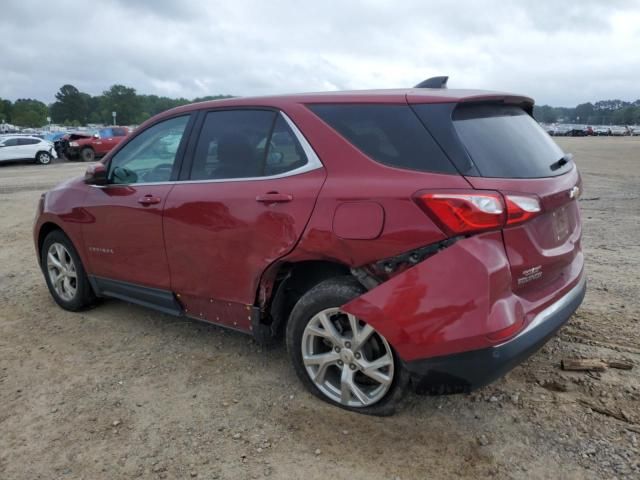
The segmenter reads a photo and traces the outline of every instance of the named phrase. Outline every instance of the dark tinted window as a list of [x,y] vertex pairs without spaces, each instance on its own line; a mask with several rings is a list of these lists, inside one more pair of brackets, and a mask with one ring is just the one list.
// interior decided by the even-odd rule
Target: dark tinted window
[[127,133],[126,129],[117,127],[111,129],[113,134],[113,136],[117,137],[126,136],[127,134]]
[[307,158],[302,148],[291,129],[283,117],[279,115],[276,121],[268,148],[265,163],[264,175],[268,176],[275,175],[287,172],[303,166],[307,163]]
[[32,138],[18,138],[18,145],[32,145],[40,143],[40,140]]
[[339,105],[311,105],[311,110],[349,141],[372,159],[391,166],[408,169],[445,173],[456,173],[455,169],[409,106],[397,105],[357,105],[341,104]]
[[5,140],[3,144],[5,146],[14,146],[18,145],[18,138],[11,138],[6,140]]
[[562,174],[571,168],[570,162],[554,170],[550,167],[564,157],[564,153],[532,117],[519,107],[502,105],[471,105],[458,107],[454,112],[453,121],[455,129],[481,175],[487,177],[518,178],[532,178],[547,177]]
[[179,147],[189,119],[188,115],[162,121],[146,129],[127,142],[125,146],[114,155],[109,164],[109,172],[108,177],[111,184],[128,184],[143,183],[166,182],[170,180]]
[[264,176],[266,150],[276,115],[275,112],[263,110],[230,110],[228,111],[217,111],[208,113],[203,124],[194,155],[191,177],[193,180],[244,178]]

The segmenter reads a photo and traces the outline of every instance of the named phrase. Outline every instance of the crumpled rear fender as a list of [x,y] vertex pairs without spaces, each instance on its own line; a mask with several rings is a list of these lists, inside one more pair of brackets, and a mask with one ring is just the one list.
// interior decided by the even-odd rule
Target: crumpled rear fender
[[344,305],[342,309],[369,323],[388,340],[404,361],[412,360],[483,348],[495,344],[486,336],[524,321],[525,311],[518,299],[511,291],[511,273],[500,232],[489,232],[461,240],[447,248]]

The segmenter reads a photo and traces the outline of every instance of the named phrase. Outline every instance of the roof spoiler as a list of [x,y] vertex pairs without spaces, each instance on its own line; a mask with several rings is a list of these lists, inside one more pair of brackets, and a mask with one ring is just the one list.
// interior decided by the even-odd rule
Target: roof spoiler
[[448,76],[438,76],[436,77],[432,77],[425,80],[414,86],[414,88],[429,88],[446,89],[447,87]]

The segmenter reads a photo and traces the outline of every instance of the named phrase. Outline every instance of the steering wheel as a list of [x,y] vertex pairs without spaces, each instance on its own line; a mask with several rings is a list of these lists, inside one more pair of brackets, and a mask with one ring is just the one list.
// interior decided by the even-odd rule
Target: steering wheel
[[144,181],[169,181],[173,167],[172,164],[158,164],[151,170],[144,175]]

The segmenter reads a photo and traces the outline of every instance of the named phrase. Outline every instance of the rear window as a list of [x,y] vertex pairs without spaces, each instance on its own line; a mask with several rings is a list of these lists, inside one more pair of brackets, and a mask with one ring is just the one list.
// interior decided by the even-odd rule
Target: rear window
[[456,173],[455,168],[408,105],[341,104],[337,105],[318,104],[308,106],[311,110],[347,140],[373,160],[391,166],[406,169],[444,173]]
[[567,172],[571,167],[570,161],[558,167],[557,162],[566,155],[559,147],[531,116],[519,107],[502,105],[463,105],[456,108],[453,115],[453,124],[458,135],[481,176],[488,177],[517,178],[537,178],[555,176]]

